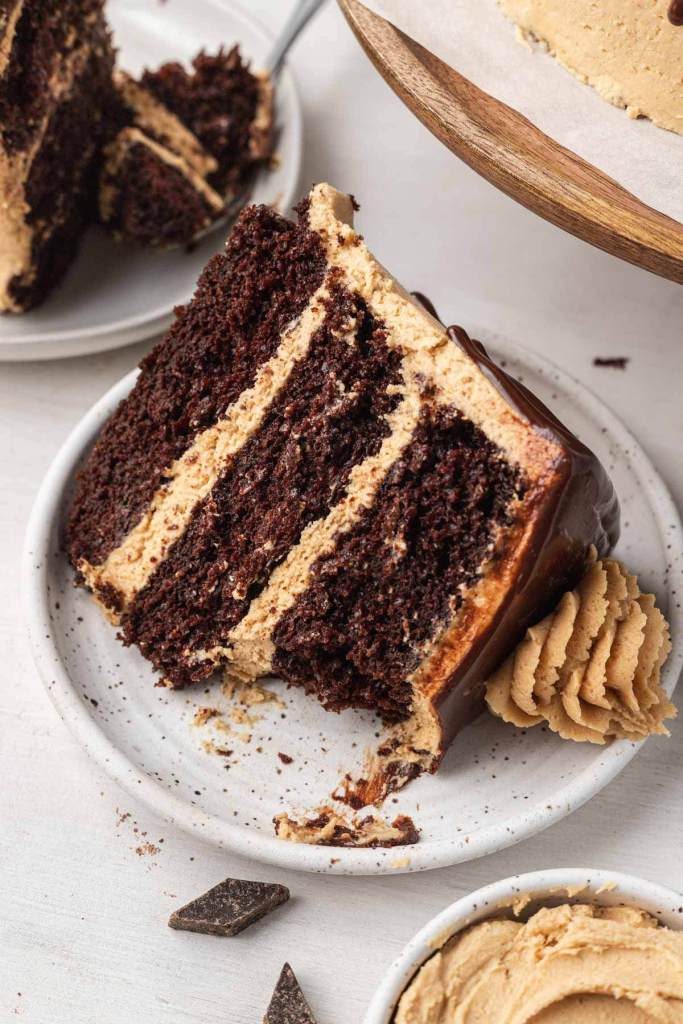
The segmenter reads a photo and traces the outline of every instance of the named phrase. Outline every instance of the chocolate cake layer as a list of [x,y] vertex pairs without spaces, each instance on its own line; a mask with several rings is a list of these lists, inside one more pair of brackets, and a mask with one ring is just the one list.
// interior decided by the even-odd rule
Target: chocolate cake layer
[[389,431],[386,416],[395,409],[400,376],[398,355],[385,348],[382,328],[368,312],[363,302],[339,286],[332,286],[324,322],[312,339],[306,358],[296,365],[256,433],[232,460],[205,500],[197,508],[188,527],[122,618],[123,633],[128,643],[135,643],[175,685],[196,681],[213,672],[214,664],[200,653],[218,643],[243,616],[255,596],[310,523],[326,515],[344,492],[352,467],[376,452]]
[[408,714],[413,694],[407,679],[418,664],[425,644],[456,614],[461,604],[460,591],[474,584],[491,554],[498,529],[512,524],[523,490],[520,472],[510,467],[484,434],[455,410],[425,406],[409,447],[393,466],[372,507],[365,511],[359,523],[341,538],[334,552],[313,565],[310,585],[292,608],[281,618],[272,636],[277,650],[272,664],[276,673],[315,692],[330,710],[363,705],[389,718],[398,719]]
[[165,339],[143,362],[141,375],[133,391],[109,421],[81,473],[79,489],[71,511],[68,532],[71,555],[76,565],[83,559],[94,565],[102,562],[138,520],[155,493],[164,483],[165,470],[189,447],[195,437],[213,425],[254,381],[258,369],[278,348],[282,331],[301,313],[325,275],[324,255],[317,235],[294,225],[265,207],[245,210],[232,233],[224,255],[213,257],[200,278],[193,302],[178,311],[178,318]]
[[26,148],[40,129],[42,121],[52,104],[51,87],[62,63],[89,40],[99,41],[101,37],[103,0],[19,0],[9,12],[0,43],[0,119],[4,147],[9,154]]

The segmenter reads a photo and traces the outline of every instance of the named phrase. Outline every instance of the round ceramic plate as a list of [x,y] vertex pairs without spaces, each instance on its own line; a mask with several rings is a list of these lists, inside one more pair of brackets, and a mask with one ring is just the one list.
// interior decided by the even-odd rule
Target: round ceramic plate
[[[289,868],[359,874],[422,870],[469,860],[509,846],[553,824],[600,791],[634,757],[639,745],[622,741],[603,747],[567,742],[540,728],[521,732],[484,713],[456,739],[436,776],[418,778],[390,804],[391,816],[409,813],[422,833],[418,845],[386,851],[295,845],[275,838],[272,817],[281,812],[300,814],[324,804],[346,770],[359,770],[364,749],[374,742],[377,721],[352,710],[339,715],[326,713],[314,699],[277,681],[264,684],[279,699],[248,710],[251,720],[240,725],[219,684],[177,692],[154,686],[155,674],[135,649],[125,649],[86,591],[73,587],[73,575],[60,548],[60,536],[74,471],[108,415],[135,381],[133,373],[116,385],[85,417],[66,442],[43,483],[28,528],[24,573],[24,596],[31,641],[39,672],[60,715],[89,754],[129,793],[181,827],[247,856]],[[680,519],[661,480],[634,438],[596,397],[553,365],[505,340],[478,332],[497,359],[541,397],[599,456],[611,474],[621,500],[624,529],[617,553],[655,595],[671,623],[674,648],[665,668],[664,683],[671,693],[683,661],[683,612],[673,596],[683,570],[683,537]],[[193,721],[201,706],[222,712],[201,726]]]
[[[207,234],[192,251],[155,252],[115,242],[97,226],[87,231],[77,259],[64,280],[41,307],[24,315],[0,317],[0,360],[50,359],[87,354],[119,347],[159,334],[171,323],[173,307],[191,298],[198,275],[211,255],[221,249],[230,226],[223,223]],[[256,69],[263,64],[273,40],[252,17],[230,0],[136,0],[109,0],[107,11],[122,67],[137,75],[145,66],[154,67],[171,58],[187,62],[203,48],[214,53],[220,44],[229,46],[238,41],[243,55]],[[302,149],[301,109],[292,75],[286,69],[277,81],[276,98],[277,160],[273,169],[259,173],[251,188],[249,201],[268,204],[287,214],[296,196]]]

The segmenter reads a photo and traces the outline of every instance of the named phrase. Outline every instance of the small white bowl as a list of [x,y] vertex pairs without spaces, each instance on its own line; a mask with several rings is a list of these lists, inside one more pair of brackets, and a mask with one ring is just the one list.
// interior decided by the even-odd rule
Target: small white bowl
[[542,906],[568,902],[589,902],[604,906],[627,904],[639,907],[656,917],[663,925],[676,930],[683,929],[683,898],[680,893],[644,879],[615,872],[582,868],[558,868],[513,876],[480,889],[456,902],[430,921],[410,942],[390,968],[375,994],[364,1019],[364,1024],[390,1024],[401,995],[417,971],[442,945],[463,928],[490,917],[525,896],[531,897],[523,912],[524,918]]

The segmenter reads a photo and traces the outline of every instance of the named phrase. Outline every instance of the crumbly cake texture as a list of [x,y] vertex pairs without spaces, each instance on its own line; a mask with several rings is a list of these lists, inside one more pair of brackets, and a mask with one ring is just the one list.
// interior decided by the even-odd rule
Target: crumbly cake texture
[[95,214],[97,164],[111,106],[113,53],[103,11],[104,0],[16,0],[4,3],[0,15],[0,311],[20,313],[38,304],[63,276],[72,261],[85,228]]
[[377,757],[391,789],[423,770],[435,770],[453,734],[483,707],[483,683],[532,623],[548,612],[583,573],[593,544],[604,556],[618,534],[618,509],[612,487],[596,459],[460,330],[449,333],[376,262],[352,226],[353,199],[324,184],[314,188],[294,224],[264,206],[245,209],[221,254],[212,259],[165,340],[144,360],[136,386],[108,422],[81,470],[68,522],[68,548],[80,582],[89,587],[129,644],[135,644],[165,678],[177,686],[200,682],[218,670],[246,682],[274,672],[316,696],[327,708],[370,707],[389,725]]
[[342,814],[330,805],[318,808],[318,813],[299,820],[285,813],[278,815],[274,820],[276,835],[280,838],[297,844],[375,849],[416,844],[419,840],[419,832],[411,818],[406,815],[399,815],[391,822],[372,814],[350,817]]
[[576,589],[565,594],[554,612],[528,630],[524,639],[487,683],[486,698],[489,709],[509,723],[525,728],[544,723],[564,738],[601,744],[611,737],[641,740],[652,734],[668,734],[664,721],[677,713],[660,682],[661,669],[671,649],[669,627],[651,594],[641,594],[636,578],[614,559],[594,562]]
[[175,62],[144,73],[140,82],[120,70],[113,76],[117,97],[116,134],[105,150],[99,196],[100,220],[121,239],[162,249],[190,243],[225,212],[226,204],[247,184],[255,168],[270,157],[272,140],[272,89],[267,75],[251,72],[236,47],[212,56],[202,53],[195,59],[191,73]]
[[593,0],[497,0],[503,10],[517,26],[524,40],[539,40],[570,71],[580,80],[594,87],[605,100],[625,109],[632,118],[645,116],[661,127],[683,134],[683,19],[676,15],[678,5],[669,0],[602,0],[598,3]]

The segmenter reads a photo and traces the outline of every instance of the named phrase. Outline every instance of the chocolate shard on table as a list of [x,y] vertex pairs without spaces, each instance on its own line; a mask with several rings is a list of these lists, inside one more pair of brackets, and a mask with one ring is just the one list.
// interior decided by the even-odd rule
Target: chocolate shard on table
[[286,962],[283,967],[269,1005],[263,1020],[263,1024],[318,1024],[309,1006],[290,965]]
[[288,900],[290,895],[289,890],[284,885],[229,878],[173,913],[169,919],[169,926],[176,929],[223,936],[235,936]]
[[460,327],[448,330],[377,262],[353,226],[354,199],[321,183],[300,206],[296,224],[264,206],[244,209],[222,253],[208,262],[193,300],[180,310],[171,331],[144,361],[136,384],[104,428],[79,473],[68,525],[68,549],[80,583],[88,587],[122,633],[176,688],[201,683],[218,671],[244,682],[275,674],[319,700],[327,710],[370,709],[386,726],[377,751],[376,768],[383,793],[438,767],[454,735],[484,708],[485,682],[524,636],[582,577],[593,554],[607,555],[619,533],[618,502],[602,464],[531,393],[501,369]]

